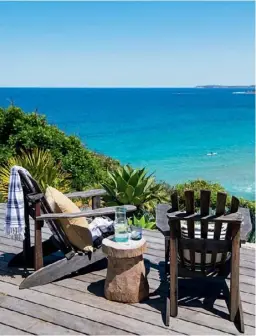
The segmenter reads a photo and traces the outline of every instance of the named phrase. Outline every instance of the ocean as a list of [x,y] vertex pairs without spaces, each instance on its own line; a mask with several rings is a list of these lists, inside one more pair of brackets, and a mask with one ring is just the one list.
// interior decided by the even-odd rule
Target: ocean
[[[254,135],[255,119],[255,94],[244,94],[244,89],[235,88],[221,89],[180,88],[160,89],[129,89],[43,88],[0,88],[0,107],[8,107],[10,100],[27,112],[31,112],[37,109],[38,113],[45,114],[49,122],[56,125],[68,134],[77,135],[88,148],[120,160],[123,164],[128,163],[135,167],[145,167],[156,176],[157,180],[175,184],[199,178],[220,183],[233,195],[253,200],[255,196],[255,164],[254,160],[255,150],[255,139]],[[206,155],[212,152],[217,155]]]

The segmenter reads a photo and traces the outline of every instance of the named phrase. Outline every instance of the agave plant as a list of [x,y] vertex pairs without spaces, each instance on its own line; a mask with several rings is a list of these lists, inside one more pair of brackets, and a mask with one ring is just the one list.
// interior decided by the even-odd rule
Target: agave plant
[[102,184],[103,188],[107,191],[108,195],[105,200],[108,205],[119,205],[128,204],[135,205],[138,209],[138,211],[149,209],[154,203],[163,201],[162,186],[156,183],[154,177],[151,175],[148,176],[145,168],[141,169],[134,169],[127,165],[126,166],[115,168],[117,169],[111,172],[108,171],[109,181]]
[[152,230],[156,229],[156,221],[153,219],[148,218],[146,215],[144,215],[140,218],[135,217],[137,216],[133,216],[133,219],[129,218],[128,219],[128,224],[131,225],[138,226],[144,229],[147,229]]
[[43,150],[37,148],[30,151],[21,150],[20,154],[15,157],[9,159],[6,164],[0,165],[0,193],[6,200],[8,196],[8,188],[11,168],[15,165],[21,166],[29,171],[30,174],[36,179],[43,191],[45,191],[46,187],[49,185],[58,189],[63,192],[70,191],[71,179],[70,181],[71,176],[67,173],[63,171],[60,164],[55,161],[49,151]]

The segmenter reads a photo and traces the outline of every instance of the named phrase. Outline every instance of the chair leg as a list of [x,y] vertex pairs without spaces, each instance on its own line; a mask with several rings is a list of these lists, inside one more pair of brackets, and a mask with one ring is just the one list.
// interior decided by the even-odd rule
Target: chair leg
[[[43,267],[43,254],[42,241],[41,226],[41,222],[35,220],[35,246],[34,263],[34,267],[36,271]],[[35,213],[36,217],[39,216],[40,216],[40,202],[37,202],[35,206]]]
[[[165,236],[165,273],[167,278],[170,271],[170,270],[168,266],[168,263],[170,259],[170,237]],[[167,293],[166,304],[165,326],[169,326],[170,322],[170,294],[171,292],[169,287],[169,292]]]
[[237,314],[239,303],[239,272],[240,250],[240,229],[239,227],[234,225],[232,229],[232,237],[233,235],[232,244],[231,266],[230,292],[230,321],[234,321]]
[[240,255],[240,226],[235,226],[235,224],[232,228],[232,244],[231,267],[231,271],[230,294],[230,320],[234,322],[237,326],[240,332],[244,333],[244,323],[242,306],[239,287],[239,277]]
[[168,263],[170,259],[169,257],[170,245],[170,237],[167,237],[166,235],[165,240],[165,273],[166,275],[169,274],[169,270]]
[[27,202],[25,202],[25,212],[24,210],[25,218],[25,231],[23,245],[23,259],[25,270],[27,266],[28,268],[29,266],[29,256],[30,258],[29,252],[31,248],[30,229],[29,215],[29,211]]
[[[27,251],[27,253],[26,264],[24,264],[23,252],[20,253],[16,255],[9,261],[8,266],[9,267],[26,267],[33,268],[34,266],[34,262],[35,246],[31,246]],[[49,239],[43,242],[42,241],[42,245],[43,257],[49,256],[51,254],[58,251],[60,249],[54,245],[54,244],[51,237]]]
[[170,301],[169,294],[167,295],[166,304],[166,313],[165,320],[166,318],[165,322],[166,326],[169,326],[170,322]]
[[170,247],[170,314],[172,317],[176,317],[178,313],[178,279],[177,258],[177,240],[175,236],[175,227],[173,221],[171,226]]
[[241,333],[244,333],[245,332],[244,327],[244,320],[243,315],[242,304],[240,294],[239,292],[239,303],[237,313],[235,317],[234,321],[238,329]]

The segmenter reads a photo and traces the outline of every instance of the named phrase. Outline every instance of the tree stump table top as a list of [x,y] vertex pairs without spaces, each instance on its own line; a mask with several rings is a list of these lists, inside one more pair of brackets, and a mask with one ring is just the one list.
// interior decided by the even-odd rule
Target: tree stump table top
[[102,242],[102,249],[104,253],[111,257],[118,258],[133,258],[142,255],[146,250],[146,240],[143,238],[139,240],[130,240],[126,243],[116,242],[112,239],[105,238]]

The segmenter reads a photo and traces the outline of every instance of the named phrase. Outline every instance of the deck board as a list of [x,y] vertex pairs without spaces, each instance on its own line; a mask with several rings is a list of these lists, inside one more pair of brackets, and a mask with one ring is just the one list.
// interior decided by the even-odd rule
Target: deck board
[[[164,278],[164,238],[158,231],[145,231],[144,235],[148,244],[147,253],[144,254],[150,288],[150,298],[142,303],[132,304],[123,304],[109,301],[104,298],[104,281],[106,274],[106,262],[101,263],[77,274],[44,286],[40,286],[27,290],[19,290],[18,286],[23,279],[23,270],[8,268],[7,263],[15,253],[20,253],[23,243],[7,238],[4,233],[4,205],[0,203],[0,316],[4,318],[0,322],[0,334],[44,334],[48,335],[67,334],[110,335],[131,334],[164,335],[180,334],[193,335],[208,335],[239,334],[233,323],[228,320],[228,311],[225,300],[218,298],[213,302],[205,298],[210,289],[194,281],[186,280],[179,280],[179,290],[182,302],[179,303],[178,318],[170,318],[170,327],[164,326],[165,295],[168,287]],[[241,295],[244,311],[245,329],[245,335],[255,335],[255,249],[242,246],[241,251],[240,281]],[[43,240],[50,237],[49,228],[43,227]],[[200,295],[194,295],[200,287]],[[34,235],[33,229],[31,230],[32,242]],[[212,289],[212,282],[207,285]],[[61,255],[55,255],[55,259]]]
[[2,323],[1,321],[0,323],[0,335],[34,335],[31,333],[29,333],[7,325]]

